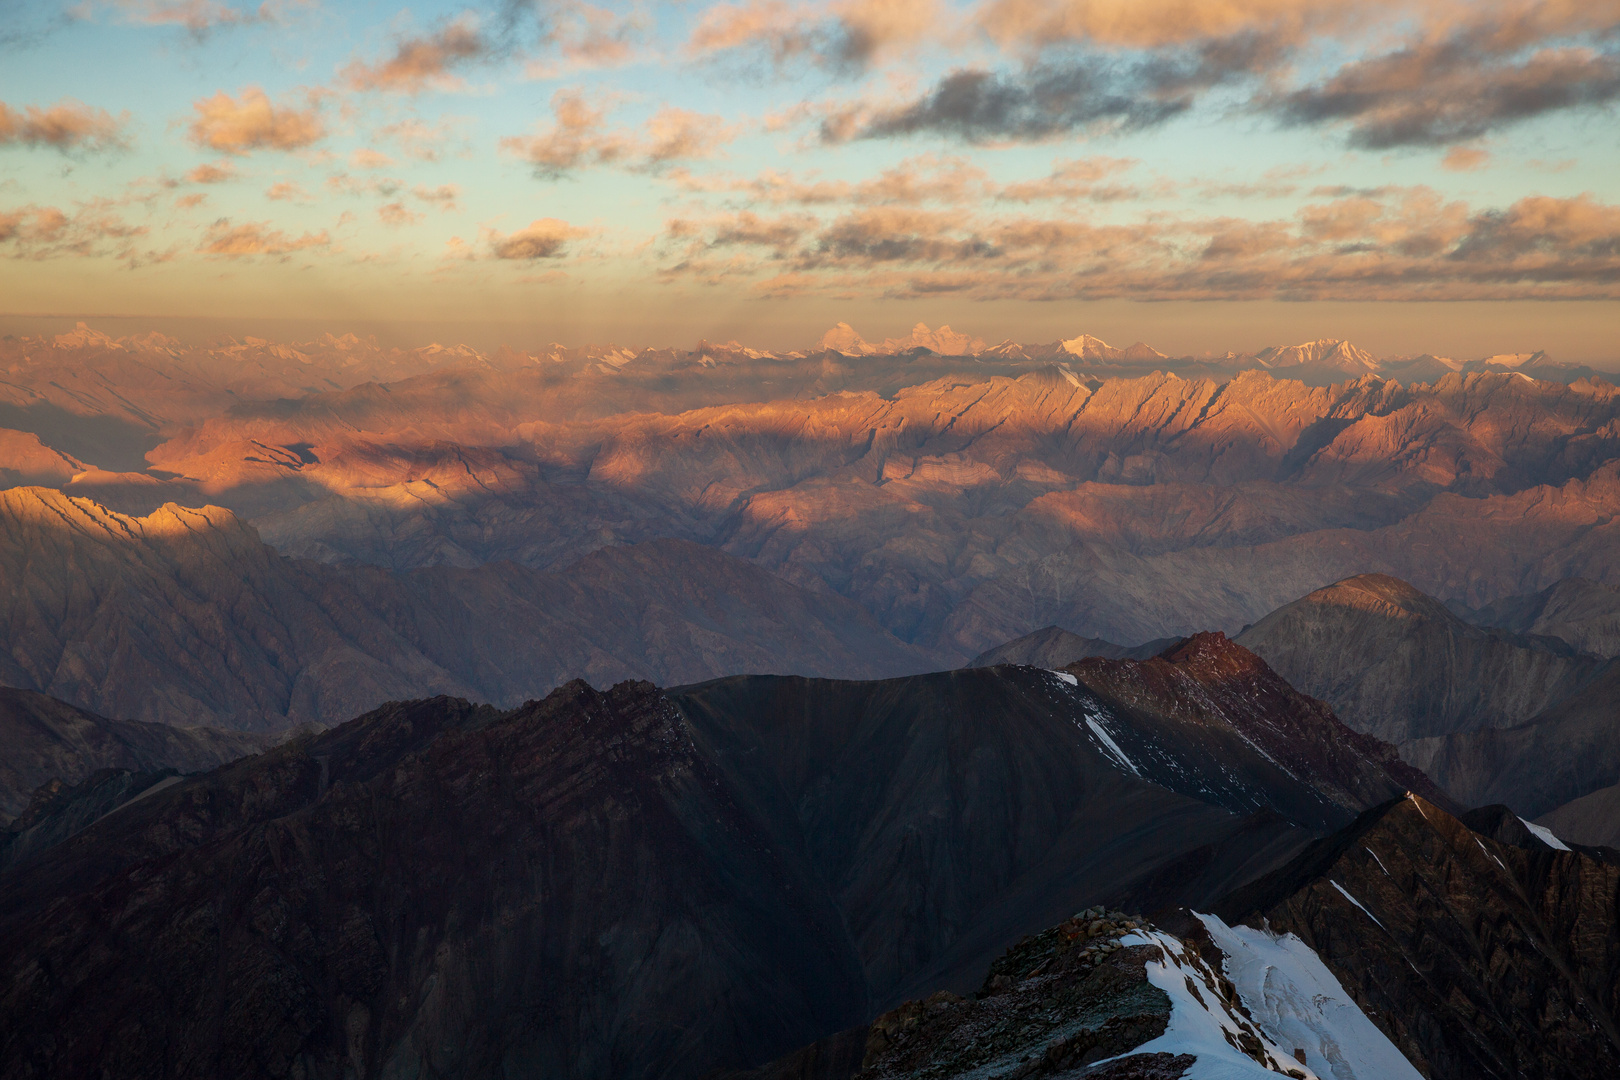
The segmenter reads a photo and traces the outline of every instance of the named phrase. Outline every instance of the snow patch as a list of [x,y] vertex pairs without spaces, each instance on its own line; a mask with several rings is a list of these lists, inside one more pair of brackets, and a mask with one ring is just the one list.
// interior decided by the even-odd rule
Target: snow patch
[[1090,729],[1104,744],[1119,761],[1134,774],[1138,776],[1142,775],[1140,771],[1116,743],[1093,715],[1088,711],[1086,715],[1086,720]]
[[1071,686],[1078,686],[1078,680],[1076,676],[1072,674],[1060,671],[1051,672],[1059,679]]
[[1226,957],[1224,973],[1233,983],[1257,1025],[1281,1047],[1304,1049],[1307,1063],[1323,1080],[1421,1080],[1421,1075],[1358,1006],[1312,948],[1292,933],[1276,936],[1244,926],[1229,927],[1215,915],[1197,915]]
[[1480,838],[1476,837],[1476,842],[1484,853],[1499,865],[1504,871],[1507,869],[1500,859],[1487,849]]
[[1155,945],[1161,949],[1161,959],[1147,961],[1145,969],[1149,982],[1167,995],[1171,1003],[1171,1015],[1164,1034],[1127,1052],[1132,1055],[1163,1052],[1194,1055],[1198,1061],[1184,1074],[1184,1080],[1250,1080],[1254,1078],[1274,1079],[1290,1070],[1311,1080],[1337,1080],[1314,1072],[1309,1064],[1302,1065],[1275,1043],[1262,1039],[1262,1054],[1270,1060],[1269,1068],[1236,1049],[1232,1041],[1255,1030],[1242,1022],[1223,1004],[1206,978],[1207,968],[1187,953],[1181,941],[1158,930],[1137,930],[1119,939],[1122,946]]
[[1387,877],[1392,877],[1382,862],[1380,857],[1369,847],[1363,848],[1373,857]]
[[1550,829],[1533,823],[1520,817],[1521,822],[1538,838],[1546,844],[1556,850],[1568,851],[1572,850],[1555,835]]
[[1351,903],[1365,914],[1381,929],[1384,929],[1381,922],[1358,900],[1345,889],[1335,880],[1329,879],[1330,883],[1336,889]]

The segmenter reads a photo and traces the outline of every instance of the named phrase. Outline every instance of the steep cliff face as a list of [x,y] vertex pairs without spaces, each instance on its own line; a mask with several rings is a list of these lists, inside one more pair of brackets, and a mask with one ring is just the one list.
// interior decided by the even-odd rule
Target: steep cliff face
[[1589,684],[1605,665],[1601,658],[1579,653],[1564,643],[1480,628],[1464,622],[1437,600],[1388,575],[1360,575],[1316,591],[1277,610],[1243,632],[1236,640],[1261,656],[1296,688],[1330,703],[1341,718],[1351,726],[1397,744],[1481,728],[1507,728],[1522,723]]
[[394,574],[372,567],[342,568],[284,558],[260,542],[253,529],[225,509],[166,507],[136,518],[40,488],[0,492],[0,573],[16,586],[1,599],[0,682],[45,692],[105,714],[152,721],[268,730],[306,722],[335,723],[387,700],[446,691],[512,705],[578,674],[603,682],[647,674],[672,683],[746,670],[882,675],[932,667],[927,654],[894,640],[856,605],[835,595],[807,592],[712,548],[671,539],[599,552],[556,574],[506,564]]
[[1368,812],[1351,827],[1319,842],[1288,866],[1236,892],[1215,907],[1224,919],[1296,934],[1318,954],[1364,1011],[1426,1076],[1436,1079],[1604,1077],[1620,1069],[1620,1035],[1614,1021],[1620,959],[1614,931],[1620,888],[1620,859],[1609,849],[1559,850],[1531,834],[1504,807],[1474,812],[1461,821],[1419,797],[1408,797]]

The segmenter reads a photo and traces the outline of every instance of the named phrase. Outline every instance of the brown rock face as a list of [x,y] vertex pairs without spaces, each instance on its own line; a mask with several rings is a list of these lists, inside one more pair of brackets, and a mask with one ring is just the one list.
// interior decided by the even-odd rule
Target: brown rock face
[[1506,728],[1522,723],[1589,684],[1604,664],[1598,657],[1577,653],[1566,645],[1473,626],[1454,615],[1440,602],[1392,576],[1372,574],[1346,579],[1278,609],[1239,635],[1238,642],[1262,656],[1294,687],[1330,703],[1346,724],[1401,746],[1417,739],[1483,728]]
[[1620,957],[1615,931],[1620,869],[1612,850],[1556,851],[1534,838],[1503,808],[1472,812],[1467,818],[1480,832],[1425,800],[1410,797],[1370,811],[1345,831],[1320,841],[1288,867],[1239,890],[1216,907],[1223,918],[1295,933],[1313,948],[1367,1014],[1417,1067],[1434,1080],[1605,1078],[1620,1070],[1620,1034],[1615,1025]]
[[1620,721],[1620,659],[1605,661],[1593,679],[1579,691],[1555,703],[1529,721],[1511,728],[1468,731],[1411,742],[1402,749],[1409,761],[1426,771],[1459,799],[1467,804],[1506,803],[1528,818],[1539,816],[1575,799],[1620,782],[1620,747],[1613,736]]
[[1537,593],[1503,598],[1482,608],[1464,613],[1475,623],[1524,634],[1556,637],[1580,651],[1606,657],[1620,656],[1620,589],[1582,578],[1569,578]]

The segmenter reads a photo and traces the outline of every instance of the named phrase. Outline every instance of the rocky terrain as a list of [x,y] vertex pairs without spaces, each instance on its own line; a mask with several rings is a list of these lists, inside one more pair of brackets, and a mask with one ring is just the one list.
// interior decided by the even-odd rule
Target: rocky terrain
[[[386,1072],[478,1077],[500,1066],[587,1076],[691,1076],[760,1063],[917,997],[915,987],[970,993],[1009,943],[1113,896],[1201,904],[1286,862],[1315,837],[1402,788],[1405,777],[1368,756],[1356,778],[1303,767],[1322,760],[1330,716],[1286,718],[1211,692],[1192,717],[1163,702],[1121,710],[1068,675],[1003,666],[860,684],[789,677],[735,677],[667,692],[630,682],[602,694],[577,681],[509,712],[447,698],[390,705],[333,730],[308,733],[213,772],[160,785],[0,873],[0,1076],[76,1073],[105,1065],[122,1075],[317,1076]],[[1211,656],[1235,662],[1242,650],[1213,638],[1183,655],[1150,662],[1182,671],[1191,687],[1224,677]],[[35,826],[117,778],[102,777],[33,814]],[[1250,741],[1271,721],[1267,750]]]
[[1582,578],[1567,578],[1537,593],[1506,597],[1477,610],[1459,606],[1458,614],[1479,625],[1499,628],[1522,634],[1555,637],[1583,652],[1606,657],[1620,656],[1620,589]]
[[[1620,720],[1620,661],[1611,660],[1583,690],[1555,703],[1524,724],[1504,729],[1485,729],[1414,741],[1402,750],[1409,761],[1424,769],[1465,804],[1506,803],[1528,818],[1548,814],[1564,804],[1620,782],[1620,740],[1615,739]],[[1581,835],[1603,836],[1583,829]]]

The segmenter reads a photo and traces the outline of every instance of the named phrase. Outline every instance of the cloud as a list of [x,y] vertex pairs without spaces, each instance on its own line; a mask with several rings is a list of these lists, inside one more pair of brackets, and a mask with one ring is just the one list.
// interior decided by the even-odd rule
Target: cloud
[[231,258],[242,258],[262,255],[286,257],[298,251],[329,247],[330,239],[326,230],[313,234],[307,232],[298,237],[270,228],[267,222],[250,222],[232,227],[229,219],[221,218],[211,225],[197,250],[201,253]]
[[974,300],[1170,299],[1425,300],[1556,298],[1620,299],[1620,208],[1584,196],[1568,200],[1536,195],[1505,208],[1478,210],[1419,187],[1346,192],[1302,208],[1296,216],[1264,220],[1148,216],[1135,222],[1102,224],[1064,217],[1006,216],[888,207],[858,209],[823,220],[810,212],[772,216],[747,213],[669,223],[660,244],[667,258],[660,276],[750,289],[758,295],[899,298],[951,295]]
[[207,193],[192,193],[177,197],[174,204],[177,209],[191,209],[204,204],[208,198]]
[[96,201],[70,213],[54,206],[31,205],[8,211],[0,211],[0,250],[14,258],[43,259],[67,256],[132,258],[134,254],[132,242],[148,233],[147,227],[128,224],[106,201]]
[[1018,0],[992,0],[979,11],[977,22],[993,39],[1009,45],[1039,47],[1078,43],[1095,46],[1147,49],[1183,45],[1208,39],[1257,34],[1292,40],[1315,34],[1361,28],[1375,22],[1388,10],[1403,12],[1426,5],[1395,0],[1323,0],[1313,3],[1300,0]]
[[490,249],[495,258],[506,260],[532,260],[558,258],[567,253],[567,245],[570,240],[589,235],[590,231],[554,218],[542,218],[534,221],[524,228],[505,235],[493,232],[489,234]]
[[261,88],[248,87],[240,92],[240,101],[222,91],[194,103],[195,118],[190,126],[190,138],[194,144],[229,153],[240,154],[260,149],[293,150],[308,146],[320,140],[326,134],[318,106],[313,101],[303,109],[273,104]]
[[422,161],[439,161],[446,154],[446,147],[457,140],[457,124],[447,119],[431,125],[417,119],[407,119],[378,128],[378,135],[394,140],[405,156]]
[[1006,201],[1024,203],[1049,200],[1093,199],[1097,201],[1112,201],[1135,193],[1135,189],[1123,188],[1118,185],[1105,185],[1103,181],[1132,169],[1138,162],[1134,159],[1094,155],[1089,157],[1055,163],[1053,171],[1045,178],[1008,184],[997,193],[997,198]]
[[372,65],[357,59],[349,63],[340,74],[341,81],[352,90],[417,94],[429,89],[445,90],[458,88],[463,82],[453,71],[491,56],[494,50],[471,17],[464,15],[428,35],[401,39],[396,43],[393,56]]
[[1620,56],[1588,47],[1563,46],[1534,49],[1520,58],[1525,32],[1495,25],[1478,25],[1436,42],[1426,42],[1344,66],[1323,83],[1266,98],[1262,103],[1291,127],[1348,123],[1350,145],[1372,149],[1447,144],[1472,140],[1496,130],[1558,110],[1608,104],[1620,97]]
[[350,163],[353,168],[373,170],[387,167],[394,164],[394,160],[385,154],[370,148],[361,148],[354,151],[350,157]]
[[735,129],[726,125],[720,117],[666,105],[648,119],[645,126],[645,137],[637,148],[646,165],[656,165],[672,161],[710,157],[733,136]]
[[857,107],[835,112],[822,122],[821,136],[827,142],[929,133],[954,137],[973,143],[1045,140],[1080,133],[1135,130],[1159,125],[1191,108],[1200,93],[1261,71],[1276,57],[1275,43],[1259,38],[1207,40],[1187,49],[1125,59],[1090,53],[1004,71],[970,68],[953,71],[918,98],[897,106]]
[[211,184],[225,182],[236,179],[238,174],[233,163],[228,160],[222,160],[217,162],[198,165],[185,174],[186,182],[201,184]]
[[385,226],[396,227],[415,224],[424,219],[424,215],[409,210],[402,201],[382,205],[377,212],[380,220]]
[[123,131],[128,122],[127,114],[116,119],[103,110],[92,108],[76,101],[65,99],[47,108],[30,105],[19,111],[0,101],[0,146],[14,144],[35,147],[49,147],[65,152],[72,150],[110,150],[127,148],[128,143]]
[[118,12],[123,22],[151,26],[176,26],[184,28],[196,39],[203,39],[213,30],[224,27],[283,22],[286,8],[312,6],[313,0],[295,0],[291,3],[273,3],[266,0],[255,7],[240,7],[213,0],[85,0],[72,9],[77,17],[83,17],[98,8],[112,8]]
[[776,204],[824,205],[843,202],[862,205],[899,204],[915,205],[930,202],[961,204],[992,194],[994,186],[983,168],[960,156],[926,154],[910,157],[874,177],[857,183],[841,180],[801,180],[792,174],[769,169],[754,177],[716,176],[696,176],[683,170],[672,172],[672,179],[686,191],[731,193],[753,203]]
[[538,79],[555,78],[567,71],[604,68],[624,64],[632,58],[645,39],[649,24],[644,14],[638,10],[626,15],[576,0],[548,4],[548,28],[542,38],[542,44],[553,48],[556,54],[535,58],[526,66],[526,75]]
[[551,99],[553,122],[534,135],[501,138],[500,148],[529,160],[540,179],[557,179],[577,169],[595,165],[622,163],[633,169],[653,172],[672,162],[711,156],[734,135],[737,128],[725,125],[721,118],[667,105],[647,120],[641,133],[607,126],[605,107],[591,104],[579,89],[559,89]]
[[423,202],[439,206],[441,210],[450,211],[458,209],[461,189],[457,184],[444,184],[432,189],[424,185],[419,185],[412,189],[413,196]]
[[721,3],[707,8],[685,47],[689,56],[702,57],[721,52],[758,50],[779,66],[802,57],[827,68],[861,71],[883,54],[905,51],[939,30],[946,22],[939,0],[846,0],[828,5],[790,4],[780,0],[750,0],[740,4]]
[[1450,148],[1441,161],[1441,167],[1448,171],[1458,172],[1475,171],[1483,168],[1489,163],[1491,156],[1489,152],[1481,149],[1458,146]]
[[265,197],[272,201],[304,201],[310,198],[307,192],[295,181],[288,180],[275,182],[265,191]]

